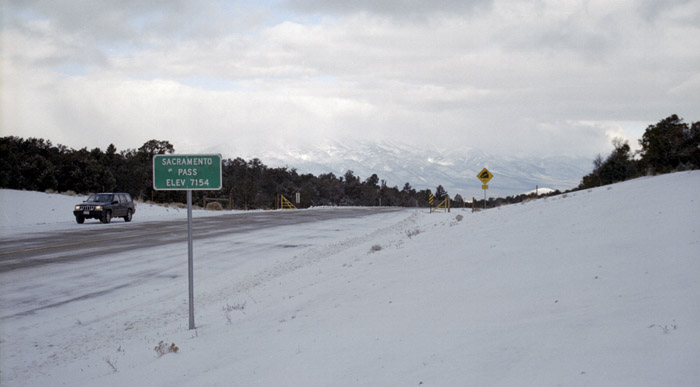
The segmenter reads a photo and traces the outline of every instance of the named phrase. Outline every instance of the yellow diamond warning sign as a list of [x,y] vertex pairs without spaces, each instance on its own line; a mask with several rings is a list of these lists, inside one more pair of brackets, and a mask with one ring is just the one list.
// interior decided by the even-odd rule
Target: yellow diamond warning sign
[[485,167],[477,176],[482,182],[485,186],[493,177],[493,176],[490,171],[488,171]]

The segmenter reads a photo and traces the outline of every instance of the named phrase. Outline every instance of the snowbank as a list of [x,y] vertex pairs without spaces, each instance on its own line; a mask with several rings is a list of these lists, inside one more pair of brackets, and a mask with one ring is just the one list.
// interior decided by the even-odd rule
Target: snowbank
[[[0,274],[1,306],[0,384],[7,386],[77,385],[318,386],[398,385],[403,386],[592,386],[695,386],[700,378],[700,346],[696,345],[700,324],[700,280],[700,171],[647,178],[475,213],[458,210],[447,214],[413,210],[362,218],[289,226],[208,240],[207,246],[196,246],[196,330],[187,330],[186,266],[179,248],[117,253],[89,262]],[[11,310],[27,303],[56,305],[29,314],[11,315]],[[177,353],[157,352],[160,343],[177,346]],[[101,286],[112,289],[83,300],[84,292],[99,292]]]
[[[87,200],[87,196],[78,196],[62,194],[0,189],[0,203],[2,210],[0,214],[0,232],[4,235],[12,235],[20,233],[52,231],[65,229],[69,227],[78,227],[72,212],[75,205]],[[159,205],[136,201],[136,212],[132,221],[153,221],[169,219],[182,219],[187,217],[187,209],[164,205]],[[193,212],[194,216],[214,216],[234,212],[236,211],[209,211],[196,208]],[[86,222],[98,222],[98,220],[90,219]],[[121,222],[118,218],[113,222]]]

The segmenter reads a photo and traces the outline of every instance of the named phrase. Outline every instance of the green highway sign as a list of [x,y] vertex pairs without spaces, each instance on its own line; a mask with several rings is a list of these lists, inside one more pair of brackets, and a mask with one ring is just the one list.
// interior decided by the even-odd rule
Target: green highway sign
[[153,159],[153,188],[156,190],[219,190],[222,186],[222,159],[220,154],[210,155],[155,155]]

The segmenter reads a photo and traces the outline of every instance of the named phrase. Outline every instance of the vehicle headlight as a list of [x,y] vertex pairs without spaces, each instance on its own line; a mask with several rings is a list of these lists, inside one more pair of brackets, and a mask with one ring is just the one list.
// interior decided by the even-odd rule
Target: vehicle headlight
[[102,210],[102,206],[99,205],[94,208],[99,211]]
[[80,210],[80,206],[78,205],[76,205],[75,208],[75,210]]

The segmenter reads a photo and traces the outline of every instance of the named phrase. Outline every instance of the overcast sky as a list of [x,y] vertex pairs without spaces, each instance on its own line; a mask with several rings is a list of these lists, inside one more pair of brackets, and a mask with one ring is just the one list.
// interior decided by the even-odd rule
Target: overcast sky
[[0,120],[2,136],[39,137],[74,148],[137,148],[149,139],[169,140],[179,153],[219,151],[226,157],[250,154],[258,149],[348,138],[376,140],[390,139],[413,144],[460,148],[470,147],[497,154],[593,156],[610,151],[613,136],[628,139],[634,148],[646,127],[674,113],[691,122],[700,120],[700,0],[586,1],[548,0],[508,1],[474,0],[388,1],[374,0],[204,1],[176,0],[0,0],[2,18],[0,56]]

